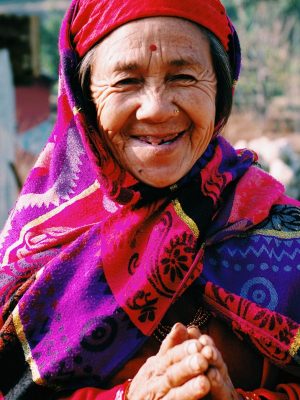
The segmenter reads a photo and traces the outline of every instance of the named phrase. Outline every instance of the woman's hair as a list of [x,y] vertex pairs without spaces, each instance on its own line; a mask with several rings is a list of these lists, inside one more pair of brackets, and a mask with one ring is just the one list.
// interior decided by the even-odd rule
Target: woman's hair
[[85,114],[88,123],[92,125],[97,131],[96,108],[91,97],[90,82],[91,84],[91,70],[93,63],[95,59],[95,54],[97,47],[98,43],[90,49],[82,59],[78,66],[78,73],[80,85],[82,90],[83,98],[82,100]]
[[230,63],[229,57],[219,39],[210,31],[205,28],[201,28],[209,41],[214,69],[216,75],[217,81],[216,110],[215,123],[219,130],[223,128],[227,122],[231,112],[233,100],[233,83],[234,81],[232,69]]
[[[216,111],[215,123],[219,131],[224,127],[231,113],[233,98],[233,76],[231,67],[229,57],[220,41],[212,32],[205,28],[200,27],[204,34],[209,40],[213,64],[217,80]],[[94,57],[97,46],[96,44],[82,59],[79,65],[78,73],[83,94],[85,111],[89,122],[96,128],[97,127],[96,116],[96,110],[91,98],[90,85],[91,67],[94,61]]]

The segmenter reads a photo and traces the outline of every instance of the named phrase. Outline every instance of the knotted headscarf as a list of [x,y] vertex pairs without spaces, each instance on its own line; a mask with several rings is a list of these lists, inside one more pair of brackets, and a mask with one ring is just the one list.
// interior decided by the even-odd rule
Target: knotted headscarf
[[233,25],[227,16],[225,8],[219,0],[188,0],[184,1],[178,0],[156,0],[150,1],[130,0],[104,0],[100,1],[94,0],[87,2],[83,0],[77,2],[73,2],[76,12],[72,21],[71,28],[72,41],[77,52],[80,58],[98,42],[116,28],[128,22],[141,18],[159,16],[167,16],[183,18],[196,23],[210,30],[220,41],[227,52],[228,52],[235,80],[237,80],[240,72],[240,48],[238,38]]

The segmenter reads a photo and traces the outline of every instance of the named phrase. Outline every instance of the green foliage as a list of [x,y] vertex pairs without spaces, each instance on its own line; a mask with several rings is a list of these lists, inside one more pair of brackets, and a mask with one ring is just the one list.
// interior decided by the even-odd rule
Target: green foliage
[[252,108],[261,115],[266,115],[270,103],[274,97],[279,96],[288,97],[292,87],[299,77],[300,51],[300,13],[299,0],[223,0],[227,10],[237,29],[241,42],[243,58],[243,67],[235,101],[238,107],[244,109]]
[[63,16],[63,14],[58,12],[52,12],[47,15],[47,17],[43,18],[41,22],[41,65],[43,74],[52,78],[56,79],[58,75],[59,56],[58,49],[58,38],[60,26]]

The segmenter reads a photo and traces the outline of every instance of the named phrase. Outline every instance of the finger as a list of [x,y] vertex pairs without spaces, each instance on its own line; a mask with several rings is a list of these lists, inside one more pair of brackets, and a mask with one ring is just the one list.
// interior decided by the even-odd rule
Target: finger
[[201,352],[201,353],[207,360],[210,365],[211,366],[215,367],[221,370],[221,374],[227,372],[227,368],[225,363],[219,350],[214,346],[206,345],[208,346],[204,346]]
[[204,334],[202,335],[201,335],[199,339],[200,343],[204,346],[215,346],[213,339],[209,336],[205,334]]
[[201,333],[198,327],[194,325],[187,327],[187,331],[189,336],[189,339],[199,339],[201,335]]
[[167,336],[163,341],[160,347],[158,354],[161,355],[165,354],[168,350],[176,346],[177,345],[182,343],[188,339],[188,336],[187,329],[184,325],[180,323],[176,323],[172,328],[170,332]]
[[198,400],[204,398],[210,391],[210,383],[208,379],[205,375],[200,375],[190,380],[181,386],[176,388],[171,389],[164,398],[164,400]]
[[195,377],[203,374],[207,372],[209,365],[205,357],[204,357],[199,353],[195,353],[197,354],[190,355],[184,358],[183,360],[168,367],[165,372],[161,376],[161,382],[159,382],[159,386],[167,389],[164,389],[164,392],[170,390],[171,388],[178,387],[184,384],[188,381]]
[[226,398],[234,399],[239,397],[235,397],[236,393],[232,383],[228,375],[224,378],[221,373],[217,368],[210,368],[207,373],[207,377],[210,383],[211,389],[211,395],[214,400],[222,400]]
[[199,353],[189,355],[177,363],[166,367],[166,365],[162,366],[162,361],[166,359],[166,357],[159,357],[157,356],[149,358],[133,379],[129,387],[128,398],[133,398],[144,399],[150,396],[151,400],[165,398],[169,391],[184,384],[190,380],[207,372],[209,365],[206,359]]
[[210,367],[207,373],[207,376],[210,382],[211,388],[213,388],[215,389],[222,385],[223,381],[222,375],[221,375],[220,371],[216,368],[212,367],[211,369]]
[[[182,360],[191,355],[200,354],[202,349],[202,345],[200,344],[199,340],[195,339],[191,339],[183,342],[168,350],[166,353],[162,354],[158,353],[156,357],[157,365],[156,369],[159,374],[163,373],[172,365],[182,361]],[[201,357],[205,358],[202,354]]]
[[220,353],[215,346],[205,345],[207,346],[204,346],[201,352],[206,358],[209,362],[214,364],[217,362],[223,361]]

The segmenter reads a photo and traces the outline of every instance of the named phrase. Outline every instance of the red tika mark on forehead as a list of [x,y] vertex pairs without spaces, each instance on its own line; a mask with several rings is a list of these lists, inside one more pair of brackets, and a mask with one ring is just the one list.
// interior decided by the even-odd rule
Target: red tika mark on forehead
[[150,51],[156,51],[157,50],[157,46],[155,44],[151,44],[149,47]]

